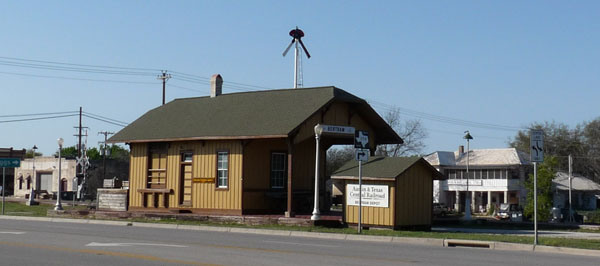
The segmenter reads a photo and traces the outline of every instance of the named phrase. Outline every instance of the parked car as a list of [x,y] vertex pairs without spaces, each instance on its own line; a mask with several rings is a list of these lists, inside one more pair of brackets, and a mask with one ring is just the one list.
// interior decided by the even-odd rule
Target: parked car
[[510,219],[512,221],[522,221],[523,219],[523,211],[521,207],[517,204],[503,204],[505,203],[501,204],[497,213],[497,218],[501,219],[506,220]]
[[433,203],[433,214],[436,216],[442,216],[448,213],[449,209],[447,207],[444,203]]

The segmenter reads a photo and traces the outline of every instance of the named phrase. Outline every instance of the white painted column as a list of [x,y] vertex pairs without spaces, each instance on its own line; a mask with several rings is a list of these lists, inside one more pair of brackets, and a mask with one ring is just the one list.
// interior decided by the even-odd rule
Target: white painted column
[[487,209],[489,210],[491,208],[492,202],[492,196],[491,191],[488,191],[488,195],[487,199],[488,197],[487,204]]
[[477,208],[476,197],[476,193],[477,192],[473,191],[471,193],[471,207],[472,213],[474,213],[478,211]]
[[504,191],[504,202],[502,203],[508,203],[508,191]]
[[458,191],[455,191],[455,202],[454,207],[455,205],[455,209],[458,213],[460,210],[460,191],[456,190]]

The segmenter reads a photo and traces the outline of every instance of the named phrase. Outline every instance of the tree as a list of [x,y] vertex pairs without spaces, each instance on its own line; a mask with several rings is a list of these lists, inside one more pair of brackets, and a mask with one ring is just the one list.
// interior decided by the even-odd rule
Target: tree
[[[552,181],[556,173],[556,168],[558,165],[558,161],[556,157],[548,156],[544,160],[544,162],[538,165],[537,176],[537,204],[538,210],[537,214],[539,221],[548,221],[550,217],[553,202]],[[527,189],[527,202],[524,211],[524,215],[529,218],[532,219],[534,212],[534,178],[533,174],[530,174],[528,179],[524,182]]]
[[[66,158],[74,158],[78,156],[77,146],[70,146],[68,147],[63,147],[61,151],[61,157]],[[57,150],[54,154],[55,157],[58,157],[58,152]]]
[[326,175],[329,176],[343,165],[349,161],[353,159],[354,153],[354,146],[345,146],[341,148],[332,148],[327,151]]
[[[29,149],[26,151],[25,158],[33,158],[34,156],[33,157],[34,153],[33,155],[33,149]],[[36,158],[38,156],[42,156],[43,154],[39,152],[36,151],[35,154]]]
[[[535,123],[531,124],[530,128],[544,130],[545,139],[544,142],[544,154],[558,157],[558,164],[557,169],[564,171],[568,171],[568,160],[566,159],[569,155],[573,155],[573,170],[577,173],[590,178],[600,183],[600,117],[588,122],[582,123],[571,129],[566,124],[553,122]],[[526,153],[530,153],[529,142],[529,130],[521,130],[516,135],[509,143],[509,146]]]
[[420,155],[426,146],[423,139],[427,138],[428,134],[421,121],[417,119],[411,120],[402,120],[400,110],[399,108],[393,108],[384,114],[384,119],[400,137],[404,140],[404,144],[396,144],[378,145],[376,152],[376,155],[391,157],[397,157],[415,155]]
[[95,147],[92,148],[87,150],[86,153],[90,161],[91,160],[100,160],[102,158],[99,150]]

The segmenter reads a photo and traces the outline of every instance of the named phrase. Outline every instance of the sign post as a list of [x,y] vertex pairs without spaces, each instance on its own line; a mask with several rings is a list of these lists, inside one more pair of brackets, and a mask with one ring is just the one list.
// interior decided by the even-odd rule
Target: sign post
[[19,167],[20,165],[20,159],[18,158],[0,158],[0,167],[2,167],[2,207],[1,211],[3,216],[5,213],[5,190],[6,186],[5,177],[5,170],[8,166],[8,168],[12,168]]
[[530,130],[530,148],[531,160],[534,165],[534,226],[534,246],[538,244],[537,214],[537,162],[543,162],[544,152],[543,145],[544,147],[544,134],[543,130]]
[[369,155],[369,141],[368,132],[366,131],[357,130],[355,132],[354,145],[356,149],[355,155],[355,159],[359,162],[359,173],[358,177],[359,181],[359,195],[358,218],[358,230],[359,235],[362,231],[362,200],[363,196],[362,185],[362,161],[368,161]]

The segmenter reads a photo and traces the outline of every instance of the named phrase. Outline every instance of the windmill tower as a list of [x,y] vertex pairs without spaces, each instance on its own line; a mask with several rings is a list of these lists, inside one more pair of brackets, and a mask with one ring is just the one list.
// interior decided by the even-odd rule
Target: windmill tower
[[302,71],[300,62],[301,58],[301,51],[299,48],[299,43],[302,47],[302,48],[306,54],[307,58],[311,57],[308,51],[303,43],[301,39],[304,35],[303,31],[297,27],[288,33],[293,38],[291,42],[288,46],[283,53],[284,58],[288,52],[293,45],[295,45],[294,71],[294,88],[298,88],[299,85],[302,86],[302,78],[298,78],[302,76]]

